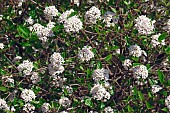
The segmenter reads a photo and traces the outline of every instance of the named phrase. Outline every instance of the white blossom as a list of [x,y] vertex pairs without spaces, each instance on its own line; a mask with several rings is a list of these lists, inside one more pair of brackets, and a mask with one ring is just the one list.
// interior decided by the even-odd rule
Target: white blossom
[[34,22],[34,20],[30,17],[25,20],[29,25],[32,25]]
[[22,59],[22,57],[20,56],[16,56],[12,61],[12,62],[16,62]]
[[43,11],[47,19],[50,20],[54,17],[58,15],[58,10],[54,7],[56,6],[49,6],[47,7],[46,7],[44,11]]
[[9,108],[5,100],[0,98],[0,109],[5,110],[9,110]]
[[14,84],[14,78],[13,80],[12,76],[2,76],[2,81],[5,83],[9,82],[10,83]]
[[17,67],[19,71],[23,71],[23,74],[26,75],[30,75],[34,66],[33,67],[33,62],[31,62],[28,60],[24,60],[23,63],[19,64],[19,66]]
[[153,94],[157,93],[158,92],[162,89],[162,87],[158,85],[152,85],[152,90],[151,90]]
[[66,89],[67,93],[72,94],[73,92],[73,90],[71,86],[63,86],[62,89],[63,93]]
[[90,92],[92,95],[94,99],[101,100],[105,102],[110,99],[110,93],[106,91],[106,90],[103,86],[99,84],[95,84],[93,88],[92,88]]
[[100,19],[101,17],[101,13],[99,9],[97,7],[93,6],[85,13],[85,20],[89,23],[96,24],[97,19]]
[[30,89],[23,89],[22,94],[21,92],[21,97],[25,102],[29,102],[35,99],[36,97],[34,92]]
[[34,113],[35,108],[32,104],[28,103],[26,103],[23,108],[23,112],[24,111],[27,113]]
[[42,112],[46,112],[45,113],[52,111],[50,109],[51,107],[49,103],[43,103],[43,105],[41,107]]
[[108,11],[104,14],[104,17],[103,15],[104,22],[105,22],[107,27],[115,26],[116,23],[118,23],[118,17],[116,17],[116,14],[112,12]]
[[55,26],[55,22],[50,22],[47,24],[47,28],[50,29],[54,28]]
[[106,107],[104,110],[104,113],[114,113],[113,109],[109,106],[110,107]]
[[64,22],[64,28],[67,33],[72,33],[79,32],[79,29],[80,31],[83,27],[83,24],[80,19],[76,16],[73,16],[69,18]]
[[138,31],[141,35],[142,34],[147,35],[152,33],[154,29],[154,27],[155,19],[154,21],[150,21],[152,20],[147,17],[145,16],[147,15],[143,15],[139,16],[136,20],[135,18],[135,24],[136,22],[135,27]]
[[68,99],[70,98],[65,97],[61,97],[61,99],[59,99],[59,104],[63,106],[64,107],[69,107],[71,104],[71,100]]
[[60,111],[62,112],[58,112],[61,113],[69,113],[66,111]]
[[70,1],[78,6],[80,5],[80,0],[72,0]]
[[0,49],[4,49],[4,44],[2,43],[0,43]]
[[59,76],[54,75],[56,76],[52,76],[53,78],[52,84],[56,86],[54,87],[63,87],[64,81],[65,83],[67,79],[65,78],[63,78]]
[[170,112],[170,95],[166,97],[168,98],[165,99],[165,107],[166,105],[169,110]]
[[98,69],[94,70],[94,72],[92,76],[92,77],[94,81],[99,82],[101,80],[106,80],[106,82],[109,78],[109,71],[107,69],[101,68],[103,69]]
[[92,58],[94,57],[94,53],[90,50],[93,49],[89,46],[84,46],[82,49],[82,51],[81,49],[78,55],[78,58],[83,61],[88,61]]
[[134,78],[138,79],[143,78],[141,79],[146,79],[148,76],[148,71],[146,66],[143,65],[139,65],[132,68],[132,69],[134,76]]
[[13,105],[10,109],[11,112],[15,112],[16,110]]
[[131,65],[132,67],[132,61],[129,59],[125,59],[123,63],[123,65],[127,70]]
[[135,57],[140,57],[142,55],[143,51],[140,47],[141,46],[139,46],[135,44],[136,45],[131,45],[129,48],[129,54]]
[[165,45],[165,39],[161,40],[161,43],[158,39],[161,34],[159,33],[160,34],[152,35],[151,38],[151,43],[153,47],[164,45]]
[[31,78],[30,78],[33,84],[35,84],[39,82],[40,80],[40,78],[37,72],[33,72]]
[[59,24],[60,23],[65,23],[63,22],[67,21],[67,19],[71,13],[75,12],[73,11],[75,10],[72,9],[68,10],[62,13],[58,19]]

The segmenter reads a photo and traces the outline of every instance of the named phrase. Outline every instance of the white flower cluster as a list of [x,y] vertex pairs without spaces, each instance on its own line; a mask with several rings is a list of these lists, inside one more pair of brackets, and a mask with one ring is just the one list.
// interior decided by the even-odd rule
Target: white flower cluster
[[2,76],[2,81],[5,83],[9,82],[10,83],[14,84],[14,78],[13,80],[12,76]]
[[62,89],[63,93],[66,89],[67,93],[69,93],[70,96],[73,92],[73,90],[71,86],[63,86]]
[[69,18],[64,22],[64,28],[67,33],[72,33],[79,32],[79,29],[80,31],[83,27],[83,24],[81,20],[76,16],[73,16]]
[[18,0],[18,7],[21,7],[24,1],[25,3],[25,0],[24,0]]
[[37,72],[33,72],[31,78],[30,78],[33,84],[35,84],[39,82],[40,80],[40,78]]
[[115,26],[116,23],[118,23],[118,18],[117,18],[115,13],[108,11],[104,14],[104,17],[103,15],[104,22],[105,22],[107,27]]
[[168,98],[165,99],[165,104],[169,110],[170,112],[170,95],[166,97]]
[[54,76],[54,75],[58,74],[63,73],[64,69],[65,68],[61,65],[64,63],[64,59],[63,58],[60,54],[61,53],[57,53],[55,52],[51,55],[50,59],[50,63],[48,67],[49,71],[49,74]]
[[127,69],[131,66],[132,66],[132,61],[129,59],[125,59],[123,63],[124,68]]
[[93,88],[92,88],[90,92],[92,95],[94,99],[101,100],[105,102],[110,99],[110,93],[106,91],[106,89],[100,84],[95,84]]
[[152,85],[152,90],[151,90],[153,94],[157,93],[158,92],[162,89],[162,87],[158,85]]
[[104,113],[114,113],[113,109],[109,106],[104,109]]
[[5,100],[0,98],[0,109],[5,110],[9,110],[10,109],[7,104]]
[[51,111],[50,109],[51,107],[49,103],[43,103],[43,105],[41,107],[42,112],[43,112],[47,113]]
[[167,24],[167,26],[166,26],[169,33],[170,33],[170,19],[168,19]]
[[147,15],[142,15],[140,16],[136,19],[135,20],[136,24],[135,25],[136,30],[137,29],[140,34],[142,34],[147,35],[152,33],[154,29],[154,27],[155,19],[154,21],[150,21],[152,20],[147,17],[145,16]]
[[46,17],[46,19],[50,20],[54,17],[58,15],[58,11],[55,6],[49,6],[47,7],[46,7],[44,11],[43,11]]
[[29,102],[35,99],[36,97],[34,92],[30,89],[24,89],[21,94],[21,98],[26,102]]
[[134,76],[134,78],[138,79],[143,78],[141,79],[146,79],[148,76],[148,71],[146,66],[143,65],[139,65],[132,68],[132,69]]
[[60,111],[62,112],[58,112],[61,113],[69,113],[66,111]]
[[63,23],[67,21],[67,19],[71,13],[75,12],[73,11],[75,10],[71,9],[69,10],[68,10],[62,13],[58,19],[59,24],[60,23]]
[[30,75],[34,66],[33,67],[33,62],[31,62],[28,60],[24,60],[23,63],[19,64],[19,66],[17,67],[19,71],[23,71],[23,74],[26,75]]
[[71,100],[68,99],[70,98],[65,97],[61,97],[63,98],[59,99],[59,104],[63,106],[64,107],[69,107],[71,104]]
[[152,35],[151,38],[151,40],[152,38],[151,43],[153,47],[164,45],[165,45],[165,39],[161,40],[161,43],[158,39],[161,34],[159,33],[160,34]]
[[82,49],[82,51],[81,49],[78,55],[78,58],[83,61],[86,60],[84,61],[89,61],[90,59],[94,57],[94,53],[91,51],[91,47],[89,46],[84,46]]
[[30,25],[32,25],[34,22],[34,20],[30,17],[25,20],[27,24],[28,23]]
[[147,56],[146,52],[139,47],[141,46],[139,46],[135,44],[136,45],[131,45],[129,48],[129,54],[135,57],[140,57],[143,53],[146,57]]
[[35,24],[31,27],[30,28],[31,32],[33,30],[37,35],[39,39],[43,42],[47,42],[48,38],[46,37],[50,37],[54,36],[52,29],[53,28],[55,23],[53,22],[49,22],[47,25],[47,27],[45,27],[38,23]]
[[92,76],[92,77],[95,82],[100,82],[98,81],[103,80],[107,81],[109,78],[109,71],[107,69],[101,68],[103,69],[98,69],[94,70],[94,72]]
[[16,62],[22,59],[22,57],[20,56],[16,56],[12,61],[12,62]]
[[0,43],[0,49],[4,49],[4,44],[2,43]]
[[85,13],[85,20],[89,23],[95,24],[98,18],[99,20],[101,17],[101,13],[99,9],[97,7],[93,6]]
[[78,6],[80,5],[80,0],[72,0],[70,1]]
[[62,87],[64,83],[65,81],[66,83],[67,78],[63,78],[59,76],[52,76],[53,78],[52,84],[56,86],[54,87]]
[[27,113],[34,113],[35,108],[36,107],[29,103],[26,103],[23,108],[23,112],[24,111]]

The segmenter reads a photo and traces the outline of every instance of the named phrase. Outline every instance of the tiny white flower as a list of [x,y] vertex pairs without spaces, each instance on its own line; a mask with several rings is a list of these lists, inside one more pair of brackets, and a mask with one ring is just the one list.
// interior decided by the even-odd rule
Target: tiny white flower
[[4,44],[2,43],[0,43],[0,49],[4,49]]
[[94,57],[94,53],[91,51],[91,47],[89,46],[84,46],[82,49],[82,51],[81,49],[78,55],[78,58],[83,61],[88,61],[92,58]]
[[64,107],[69,107],[71,104],[71,99],[70,101],[67,97],[63,97],[59,100],[59,104],[63,106]]
[[134,76],[134,78],[138,79],[143,78],[141,79],[146,79],[148,76],[148,71],[146,66],[143,65],[139,65],[132,68],[132,69]]
[[35,108],[36,107],[29,103],[26,103],[23,108],[23,112],[24,111],[28,113],[34,113]]
[[153,94],[157,93],[158,92],[162,89],[162,87],[158,85],[152,85],[152,90],[151,90]]
[[24,89],[21,94],[21,97],[25,102],[29,102],[35,99],[36,98],[35,94],[32,90],[28,89]]
[[43,105],[41,107],[42,112],[48,113],[49,111],[50,113],[50,107],[51,107],[49,103],[43,103]]

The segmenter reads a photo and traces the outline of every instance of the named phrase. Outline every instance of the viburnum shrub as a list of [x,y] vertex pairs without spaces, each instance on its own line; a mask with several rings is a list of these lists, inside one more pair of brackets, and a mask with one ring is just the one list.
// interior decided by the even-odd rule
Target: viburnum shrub
[[168,0],[77,0],[1,0],[0,3],[0,83],[0,113],[166,113],[170,112],[170,21],[170,1]]

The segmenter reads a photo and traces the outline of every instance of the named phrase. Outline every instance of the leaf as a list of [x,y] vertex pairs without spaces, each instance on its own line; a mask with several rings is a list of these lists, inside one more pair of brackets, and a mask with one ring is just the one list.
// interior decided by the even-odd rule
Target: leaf
[[134,111],[130,105],[128,105],[128,112],[133,112]]
[[165,50],[166,54],[170,54],[170,44]]
[[164,33],[163,33],[159,36],[158,41],[160,42],[166,38],[167,34],[165,31]]
[[144,97],[142,93],[140,92],[142,91],[138,91],[138,95],[140,100],[143,101],[144,101]]
[[97,69],[101,69],[102,68],[102,64],[101,61],[98,61],[97,64]]
[[85,105],[86,105],[92,108],[93,106],[92,100],[90,99],[85,99]]
[[158,74],[159,82],[160,80],[161,84],[164,84],[164,75],[159,69],[157,73]]
[[111,54],[107,56],[106,56],[105,60],[108,61],[111,59],[112,59],[112,54]]
[[17,30],[20,36],[26,39],[27,38],[29,38],[29,34],[30,32],[28,28],[21,25],[20,24],[17,28]]
[[0,86],[0,91],[4,91],[3,92],[7,91],[7,88],[2,86]]
[[155,107],[153,106],[151,106],[149,102],[145,101],[147,102],[145,102],[147,109],[151,109]]
[[168,113],[169,111],[167,107],[164,108],[160,110],[164,111]]

